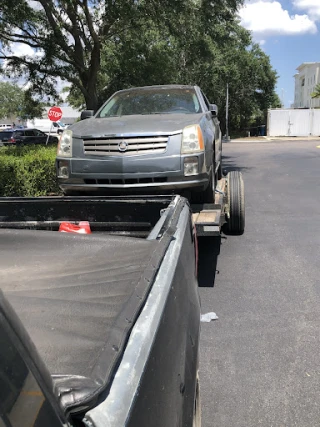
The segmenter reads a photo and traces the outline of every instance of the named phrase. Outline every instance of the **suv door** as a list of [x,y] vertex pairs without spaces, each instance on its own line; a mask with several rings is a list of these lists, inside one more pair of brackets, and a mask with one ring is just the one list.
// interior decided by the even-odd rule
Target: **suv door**
[[22,130],[17,130],[19,131],[14,131],[12,137],[15,141],[16,146],[17,145],[20,145],[24,143],[25,138],[24,135],[24,131]]
[[[215,139],[215,145],[214,149],[215,153],[215,170],[218,175],[218,179],[222,178],[221,177],[222,164],[222,136],[220,128],[220,122],[217,116],[214,116],[211,112],[211,119],[212,125],[214,129]],[[210,104],[207,98],[201,90],[201,94],[205,102],[207,108],[210,112]]]
[[27,144],[37,144],[38,142],[36,135],[34,130],[30,129],[31,130],[25,130],[24,133],[24,140],[23,142]]
[[48,136],[48,135],[41,131],[37,129],[35,129],[34,132],[36,136],[37,142],[37,143],[42,144],[46,144],[46,143]]

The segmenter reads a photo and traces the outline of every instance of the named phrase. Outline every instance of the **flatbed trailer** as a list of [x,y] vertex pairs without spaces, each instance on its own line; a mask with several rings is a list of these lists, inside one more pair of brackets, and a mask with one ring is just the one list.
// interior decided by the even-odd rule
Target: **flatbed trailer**
[[[163,212],[170,208],[170,204],[176,196],[159,196],[128,196],[110,197],[88,196],[61,196],[30,198],[0,198],[0,228],[57,230],[64,221],[75,225],[82,221],[88,221],[92,232],[103,232],[140,237],[146,236],[158,220],[159,212]],[[231,234],[243,234],[245,225],[244,188],[243,179],[241,173],[232,171],[217,182],[214,202],[210,204],[191,204],[192,221],[196,229],[197,237],[210,237],[219,236],[222,229]],[[130,206],[134,206],[134,216]]]

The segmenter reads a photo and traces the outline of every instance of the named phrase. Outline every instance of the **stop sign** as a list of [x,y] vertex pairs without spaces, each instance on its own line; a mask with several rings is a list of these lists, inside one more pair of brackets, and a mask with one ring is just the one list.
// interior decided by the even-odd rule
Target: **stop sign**
[[48,117],[51,121],[55,122],[59,121],[62,117],[62,111],[60,107],[54,106],[56,107],[51,107],[48,112]]

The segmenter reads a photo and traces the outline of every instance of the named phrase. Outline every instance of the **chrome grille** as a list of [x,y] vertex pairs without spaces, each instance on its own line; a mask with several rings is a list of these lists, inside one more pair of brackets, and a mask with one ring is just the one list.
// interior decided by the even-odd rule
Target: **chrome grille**
[[[145,137],[128,137],[106,138],[86,139],[83,141],[84,151],[84,155],[97,156],[106,156],[110,155],[115,156],[128,156],[145,154],[164,153],[167,147],[168,137],[166,136],[147,136]],[[122,151],[118,145],[122,143]],[[126,146],[124,151],[123,146]]]

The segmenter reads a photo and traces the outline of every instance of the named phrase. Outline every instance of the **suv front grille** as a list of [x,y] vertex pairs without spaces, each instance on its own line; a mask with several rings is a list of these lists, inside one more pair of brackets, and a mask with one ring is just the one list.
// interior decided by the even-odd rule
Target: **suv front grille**
[[145,137],[125,137],[107,138],[86,139],[83,141],[84,151],[84,155],[97,156],[128,156],[146,154],[157,154],[164,153],[167,147],[168,137],[166,136],[147,136]]
[[127,185],[155,183],[163,183],[168,181],[169,180],[165,177],[156,177],[152,178],[148,178],[116,179],[86,179],[84,180],[85,184],[90,185],[94,185],[98,184],[105,185]]

